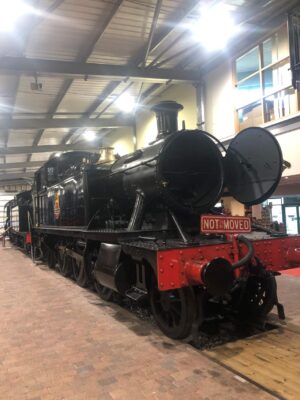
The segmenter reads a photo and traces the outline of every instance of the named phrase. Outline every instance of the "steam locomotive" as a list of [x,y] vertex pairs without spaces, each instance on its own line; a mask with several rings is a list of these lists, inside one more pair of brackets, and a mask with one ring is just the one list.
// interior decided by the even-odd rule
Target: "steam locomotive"
[[[214,206],[222,196],[230,195],[243,204],[252,205],[260,203],[269,197],[277,187],[283,170],[283,160],[280,147],[273,135],[261,128],[249,128],[239,133],[231,142],[227,149],[213,136],[202,130],[178,130],[177,115],[182,106],[172,101],[164,101],[153,107],[158,123],[157,139],[147,147],[111,162],[101,162],[98,155],[86,152],[70,152],[49,160],[36,172],[32,192],[32,247],[34,257],[46,259],[50,268],[56,268],[65,276],[72,276],[80,286],[85,287],[92,284],[104,300],[111,301],[122,295],[134,301],[148,301],[158,326],[167,336],[177,339],[185,338],[209,320],[229,317],[241,320],[264,320],[273,307],[277,306],[279,317],[284,318],[283,306],[278,302],[275,276],[278,270],[299,264],[300,237],[283,235],[275,236],[266,233],[258,238],[249,233],[250,222],[246,219],[239,220],[218,215]],[[241,231],[243,235],[233,235]]]
[[32,224],[32,195],[30,190],[19,192],[12,200],[11,200],[5,204],[5,211],[6,219],[4,227],[7,234],[12,242],[19,247],[24,248],[28,252],[30,251],[31,243],[31,236],[30,231]]

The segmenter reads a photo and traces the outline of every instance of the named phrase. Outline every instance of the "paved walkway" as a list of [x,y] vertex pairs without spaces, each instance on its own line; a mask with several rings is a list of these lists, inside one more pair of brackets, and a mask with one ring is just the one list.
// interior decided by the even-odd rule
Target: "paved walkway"
[[168,399],[227,400],[244,399],[270,400],[275,398],[210,360],[200,352],[183,343],[172,341],[164,336],[148,322],[140,320],[134,315],[115,305],[108,305],[101,301],[95,294],[76,286],[73,282],[46,268],[33,265],[30,259],[17,249],[0,247],[0,256],[0,394],[0,400],[38,400],[81,399],[92,400],[121,399],[119,400]]

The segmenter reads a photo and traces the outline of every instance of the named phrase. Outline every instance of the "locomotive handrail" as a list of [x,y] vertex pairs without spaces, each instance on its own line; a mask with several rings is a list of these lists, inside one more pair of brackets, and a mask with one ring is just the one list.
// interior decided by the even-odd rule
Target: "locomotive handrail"
[[183,240],[184,244],[188,244],[189,242],[189,241],[186,235],[182,229],[174,213],[169,209],[169,213],[175,226],[178,231],[179,235],[180,235],[182,240]]
[[[124,168],[124,170],[119,170],[112,172],[111,172],[109,176],[111,176],[122,173],[125,174],[126,174],[127,171],[138,167],[142,165],[146,165],[147,167],[147,164],[158,159],[159,155],[159,154],[155,156],[148,160],[132,166]],[[135,161],[133,160],[131,161],[129,161],[129,163]]]
[[217,142],[226,154],[227,150],[223,143],[213,135],[205,131],[200,131],[202,132],[207,136],[211,138]]
[[283,232],[280,232],[276,231],[273,229],[266,228],[258,224],[253,224],[252,222],[252,228],[254,228],[256,230],[262,231],[266,233],[271,235],[280,237],[284,237],[288,236],[288,234]]

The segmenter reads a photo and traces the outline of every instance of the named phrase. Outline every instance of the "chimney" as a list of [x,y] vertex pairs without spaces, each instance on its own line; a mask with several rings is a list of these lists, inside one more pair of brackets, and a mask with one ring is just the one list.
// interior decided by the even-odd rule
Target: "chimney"
[[152,107],[151,110],[155,112],[157,121],[158,134],[157,139],[168,135],[178,130],[178,112],[183,109],[183,106],[175,101],[162,101]]

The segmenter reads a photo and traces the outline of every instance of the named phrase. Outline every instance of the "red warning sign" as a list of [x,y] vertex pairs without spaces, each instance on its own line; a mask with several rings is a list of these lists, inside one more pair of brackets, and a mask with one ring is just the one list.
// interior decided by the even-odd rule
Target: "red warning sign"
[[206,233],[247,233],[251,232],[251,221],[249,217],[239,217],[225,216],[205,215],[201,215],[201,221],[200,225],[201,229],[201,232]]

